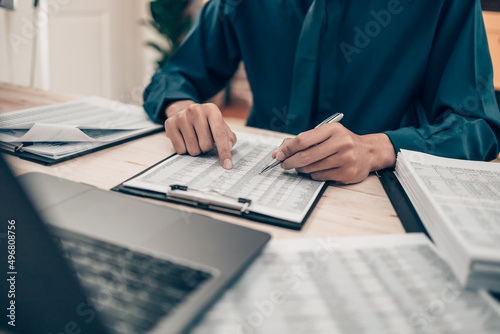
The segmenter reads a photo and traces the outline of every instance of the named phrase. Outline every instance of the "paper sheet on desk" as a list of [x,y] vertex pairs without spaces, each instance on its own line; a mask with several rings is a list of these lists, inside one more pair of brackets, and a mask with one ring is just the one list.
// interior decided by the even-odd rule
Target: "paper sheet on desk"
[[205,316],[192,333],[244,334],[279,333],[357,333],[401,334],[406,333],[497,333],[500,326],[500,311],[498,305],[485,293],[462,289],[444,260],[436,254],[436,249],[424,235],[418,234],[330,239],[299,239],[272,241],[256,261],[239,280]]
[[[15,130],[2,131],[0,128],[0,141],[13,143],[34,142],[102,142],[114,140],[115,135],[122,135],[126,130],[82,130],[75,126],[61,124],[57,125],[51,124],[45,124],[35,123],[28,131],[23,134],[23,131]],[[89,136],[90,133],[93,136]]]
[[145,114],[142,108],[96,97],[84,99],[61,104],[23,110],[0,115],[0,141],[15,143],[20,142],[99,142],[112,141],[122,136],[125,131],[131,131],[156,126]]
[[237,133],[238,140],[232,150],[233,160],[233,169],[227,171],[222,167],[216,149],[198,157],[183,155],[177,155],[167,160],[143,174],[131,180],[124,183],[125,186],[159,192],[166,193],[170,185],[184,185],[197,190],[213,190],[230,197],[251,199],[252,203],[249,209],[253,212],[279,218],[297,223],[302,222],[305,216],[317,197],[325,182],[315,181],[307,177],[301,176],[294,172],[284,172],[280,167],[259,175],[259,171],[269,162],[272,152],[282,143],[281,139],[243,133]]

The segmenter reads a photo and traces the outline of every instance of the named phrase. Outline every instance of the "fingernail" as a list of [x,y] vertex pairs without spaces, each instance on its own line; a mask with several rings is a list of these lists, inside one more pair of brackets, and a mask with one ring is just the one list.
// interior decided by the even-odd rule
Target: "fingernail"
[[281,151],[276,154],[276,159],[280,161],[281,161],[285,160],[285,156],[283,152]]
[[223,167],[226,169],[231,169],[233,165],[231,159],[227,158],[229,159],[225,159],[223,163]]

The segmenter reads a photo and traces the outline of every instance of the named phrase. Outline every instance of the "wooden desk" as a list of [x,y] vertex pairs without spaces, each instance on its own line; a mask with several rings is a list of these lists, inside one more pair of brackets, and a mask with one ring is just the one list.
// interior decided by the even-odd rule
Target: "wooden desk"
[[[493,11],[483,11],[483,16],[491,55],[494,72],[494,86],[497,91],[500,91],[500,11],[495,12]],[[497,2],[494,6],[492,1],[490,7],[497,10],[500,8],[500,4]]]
[[[275,238],[318,237],[330,237],[398,233],[405,232],[397,215],[376,176],[372,175],[360,184],[345,186],[329,186],[301,231],[294,231],[251,221],[233,216],[225,215],[154,200],[148,200],[158,204],[175,207],[188,212],[196,212],[229,222],[268,232]],[[8,155],[4,155],[16,174],[21,174],[35,171],[93,185],[100,188],[109,189],[175,152],[172,145],[163,133],[159,133],[58,164],[51,166],[44,166]],[[0,83],[0,112],[5,112],[71,100],[78,97],[58,94]],[[282,134],[245,127],[227,119],[233,130],[250,132],[283,137]]]

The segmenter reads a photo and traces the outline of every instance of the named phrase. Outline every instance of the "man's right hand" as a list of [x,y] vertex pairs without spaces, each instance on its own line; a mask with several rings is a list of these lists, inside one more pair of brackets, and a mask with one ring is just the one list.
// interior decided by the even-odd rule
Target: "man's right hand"
[[216,144],[222,166],[226,169],[231,169],[233,165],[232,161],[231,150],[237,139],[235,135],[224,121],[220,110],[214,103],[200,104],[188,100],[175,102],[168,106],[166,110],[167,119],[165,122],[165,131],[167,136],[171,141],[177,153],[182,154],[188,153],[193,156],[210,151]]

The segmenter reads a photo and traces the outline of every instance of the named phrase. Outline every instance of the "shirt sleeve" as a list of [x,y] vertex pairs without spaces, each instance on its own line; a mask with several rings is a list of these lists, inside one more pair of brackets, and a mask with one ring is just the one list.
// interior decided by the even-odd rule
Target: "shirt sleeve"
[[403,117],[401,128],[385,132],[391,140],[397,153],[401,149],[415,150],[446,157],[475,160],[492,160],[498,156],[500,136],[500,113],[496,101],[493,83],[493,69],[479,0],[450,1],[445,1],[434,39],[427,69],[419,96],[409,112]]
[[166,119],[165,108],[172,102],[180,100],[191,100],[200,103],[210,98],[223,88],[235,72],[241,59],[240,52],[231,23],[238,6],[226,5],[225,0],[211,0],[203,8],[197,22],[182,44],[165,66],[154,74],[151,82],[144,92],[144,109],[153,121],[160,123]]

